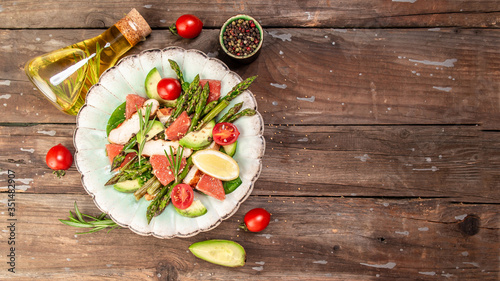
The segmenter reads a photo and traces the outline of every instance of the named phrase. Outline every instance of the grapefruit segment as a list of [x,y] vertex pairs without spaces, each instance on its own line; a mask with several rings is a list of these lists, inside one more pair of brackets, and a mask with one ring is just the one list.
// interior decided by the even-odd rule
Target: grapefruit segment
[[181,139],[187,132],[191,124],[191,120],[188,115],[186,111],[183,111],[171,125],[166,129],[165,133],[168,139],[173,141]]
[[130,94],[126,96],[126,108],[125,113],[126,119],[129,119],[136,111],[137,113],[137,108],[143,107],[142,106],[147,99],[138,95],[132,94]]
[[200,84],[202,88],[208,81],[210,91],[209,95],[207,99],[207,103],[217,100],[220,98],[221,88],[221,82],[220,80],[208,79],[200,79]]
[[[167,158],[165,155],[152,155],[149,160],[151,164],[153,169],[153,173],[158,179],[163,186],[167,185],[175,179],[175,176]],[[183,169],[186,164],[186,159],[182,158],[181,164],[179,173]]]
[[[106,144],[106,150],[111,166],[113,162],[113,160],[122,150],[124,146],[119,144]],[[125,158],[125,159],[119,168],[116,169],[118,169],[122,167],[129,162],[132,158],[136,156],[136,153],[128,153]]]
[[222,201],[223,200],[225,199],[225,192],[223,186],[223,184],[221,180],[210,176],[206,174],[204,174],[201,178],[196,187],[196,189],[202,192],[207,195]]

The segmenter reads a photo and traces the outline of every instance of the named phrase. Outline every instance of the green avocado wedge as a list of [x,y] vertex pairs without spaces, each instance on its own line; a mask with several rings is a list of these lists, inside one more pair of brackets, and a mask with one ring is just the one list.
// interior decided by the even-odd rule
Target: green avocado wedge
[[145,138],[147,142],[148,141],[150,140],[165,129],[164,125],[159,121],[158,120],[154,120],[151,129],[146,133],[145,137],[140,131],[136,136],[137,140],[138,143],[142,143],[142,142]]
[[150,71],[147,75],[145,81],[145,85],[146,95],[151,99],[155,99],[161,102],[163,101],[158,94],[157,89],[157,85],[158,83],[162,78],[157,68],[154,68],[150,70]]
[[207,240],[205,241],[197,242],[191,245],[189,249],[195,256],[208,262],[224,266],[231,267],[237,267],[244,266],[246,259],[246,253],[243,247],[239,244],[233,241],[227,240]]
[[123,181],[118,183],[114,184],[114,189],[121,192],[130,193],[134,192],[140,188],[143,184],[142,180],[138,178],[135,178],[137,179]]
[[207,209],[206,208],[200,200],[194,200],[190,206],[188,208],[184,209],[178,209],[178,208],[174,206],[176,212],[183,216],[193,218],[201,216],[207,213]]
[[237,141],[234,142],[234,143],[227,145],[222,145],[220,149],[223,152],[232,157],[233,157],[236,152],[237,146]]
[[120,124],[126,120],[125,116],[126,102],[124,102],[116,108],[113,112],[108,120],[106,131],[107,135],[109,136],[110,131],[117,127]]
[[151,99],[155,99],[161,104],[166,106],[167,107],[175,107],[176,105],[176,100],[165,100],[160,97],[158,93],[157,86],[159,82],[162,78],[157,68],[154,68],[150,70],[150,71],[147,75],[145,81],[145,91],[147,96]]
[[213,120],[204,126],[201,130],[197,131],[193,131],[184,136],[179,142],[181,146],[195,150],[199,150],[206,147],[212,143],[212,130],[215,125],[215,121]]

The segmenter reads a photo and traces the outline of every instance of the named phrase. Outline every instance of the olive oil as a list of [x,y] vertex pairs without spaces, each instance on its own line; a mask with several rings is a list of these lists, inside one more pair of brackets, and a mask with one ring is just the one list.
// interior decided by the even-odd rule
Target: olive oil
[[32,59],[25,65],[25,72],[34,85],[60,110],[71,115],[76,115],[85,102],[86,95],[92,85],[96,84],[101,74],[107,69],[113,66],[121,56],[151,33],[151,29],[147,23],[134,8],[130,13],[100,35]]

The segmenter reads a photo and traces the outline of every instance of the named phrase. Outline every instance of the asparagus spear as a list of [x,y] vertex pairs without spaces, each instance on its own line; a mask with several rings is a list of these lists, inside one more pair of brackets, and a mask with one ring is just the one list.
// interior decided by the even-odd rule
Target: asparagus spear
[[243,110],[242,111],[235,114],[226,121],[227,122],[231,123],[235,121],[237,119],[244,116],[252,116],[256,114],[256,111],[252,109],[248,108]]
[[155,186],[161,187],[161,183],[160,182],[156,176],[154,176],[148,180],[143,186],[133,193],[136,199],[137,200],[141,199],[147,192],[150,187]]
[[150,185],[147,189],[146,192],[151,195],[155,195],[162,186],[160,181],[158,179]]
[[211,121],[213,119],[223,110],[229,105],[229,101],[227,100],[222,100],[206,115],[203,118],[198,124],[195,130],[197,131],[202,129],[204,125]]
[[168,59],[170,65],[173,70],[175,71],[181,85],[184,92],[187,90],[189,83],[185,82],[183,74],[178,64],[174,60]]
[[240,94],[247,89],[248,89],[251,84],[257,77],[258,76],[253,76],[248,78],[234,86],[230,92],[219,101],[225,100],[230,101],[237,97]]
[[202,113],[202,116],[205,116],[206,115],[219,103],[218,100],[213,100],[215,101],[212,101],[208,103],[207,104],[204,109]]
[[128,150],[132,149],[137,143],[136,135],[129,140],[129,141],[124,147],[120,153],[116,156],[115,157],[111,166],[111,171],[115,170],[117,168],[122,164],[125,159],[127,153],[125,152]]
[[138,177],[146,172],[152,168],[151,164],[147,163],[147,164],[142,165],[137,169],[131,169],[123,171],[126,173],[119,178],[118,182],[120,182],[137,178]]
[[191,100],[193,96],[193,95],[198,87],[199,87],[199,83],[200,79],[199,74],[197,74],[189,86],[188,90],[187,91],[188,96],[188,100]]
[[167,127],[172,124],[175,120],[183,111],[187,111],[188,103],[188,102],[190,98],[193,94],[191,94],[195,91],[199,84],[199,75],[196,75],[194,79],[187,89],[183,93],[177,100],[176,106],[174,110],[165,125],[165,127]]
[[172,188],[183,180],[186,176],[193,164],[191,157],[189,157],[185,166],[183,170],[179,175],[177,179],[171,184],[165,187],[159,191],[155,198],[150,204],[147,209],[146,216],[149,224],[152,218],[161,214],[166,207],[170,200],[170,195]]
[[205,116],[201,122],[197,125],[196,130],[199,130],[203,128],[203,126],[217,116],[224,108],[228,106],[230,101],[231,101],[248,88],[251,84],[258,76],[253,76],[248,78],[234,86],[232,90],[224,97],[220,99],[218,104]]
[[190,115],[195,112],[195,109],[200,97],[202,91],[202,87],[198,85],[192,95],[187,107],[187,111],[188,115]]
[[114,184],[118,182],[121,176],[123,176],[125,172],[123,171],[126,169],[136,162],[138,158],[136,154],[136,156],[130,160],[127,164],[125,164],[121,171],[115,175],[109,180],[104,184],[106,185],[110,185]]
[[194,130],[195,126],[196,126],[205,106],[209,93],[209,87],[208,83],[206,83],[203,88],[202,93],[201,91],[200,97],[196,106],[195,113],[191,120],[191,124],[186,134]]
[[219,121],[218,119],[218,123],[227,122],[228,119],[238,112],[241,108],[243,104],[243,102],[242,102],[235,105],[231,108],[229,110]]

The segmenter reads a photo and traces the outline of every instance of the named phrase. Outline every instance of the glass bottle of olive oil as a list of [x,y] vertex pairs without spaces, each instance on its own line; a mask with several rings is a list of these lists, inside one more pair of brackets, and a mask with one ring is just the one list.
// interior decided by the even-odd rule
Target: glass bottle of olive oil
[[114,65],[120,57],[139,42],[144,40],[152,32],[145,19],[134,9],[103,33],[98,36],[34,58],[25,64],[25,72],[34,85],[60,110],[71,115],[76,115],[85,102],[86,95],[91,86],[98,82],[100,75],[107,69]]

